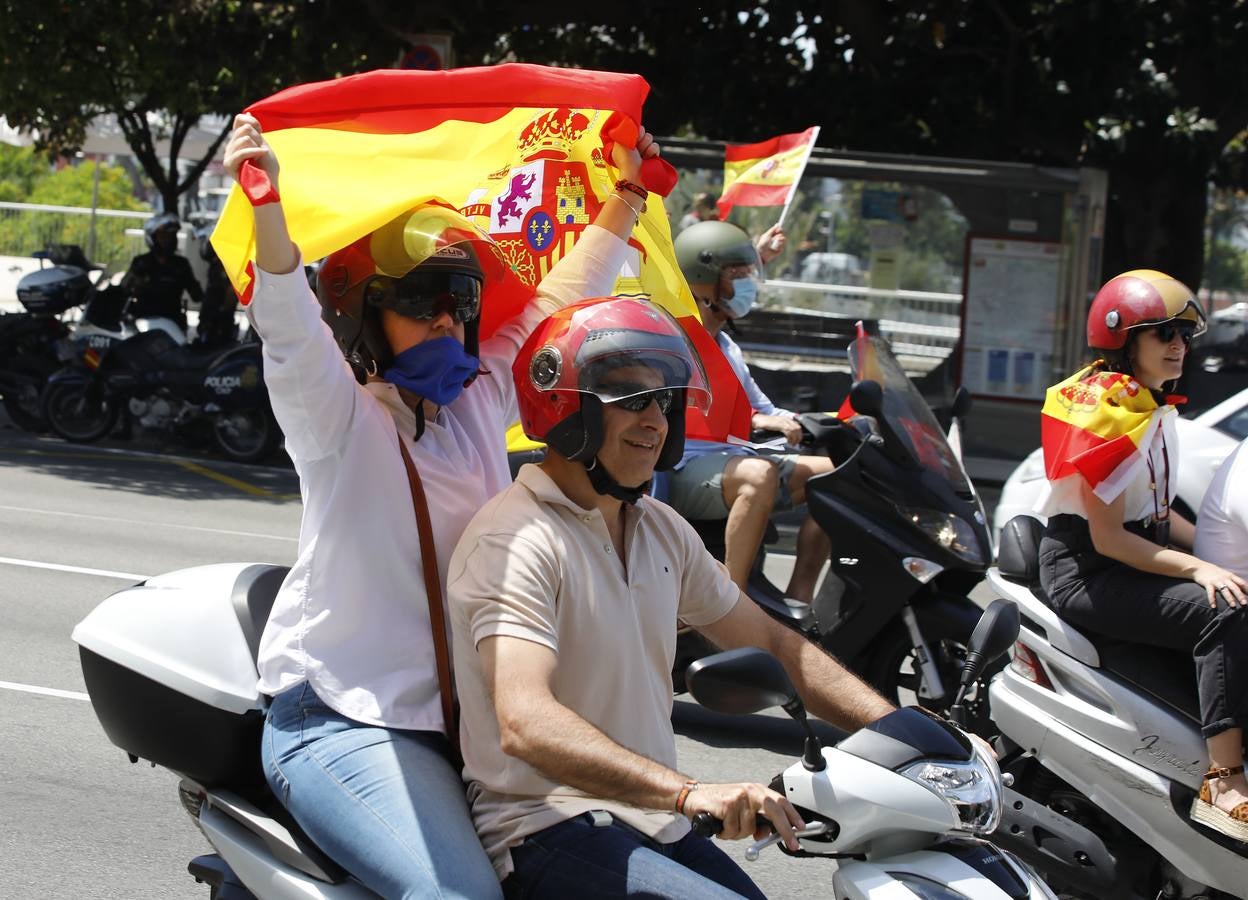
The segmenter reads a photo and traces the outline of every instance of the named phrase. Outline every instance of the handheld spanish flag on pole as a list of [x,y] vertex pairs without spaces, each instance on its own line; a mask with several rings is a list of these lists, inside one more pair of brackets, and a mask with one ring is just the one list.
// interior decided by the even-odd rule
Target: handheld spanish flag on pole
[[762,142],[745,145],[729,145],[725,147],[724,186],[718,207],[721,218],[726,219],[734,206],[783,206],[779,222],[782,224],[819,133],[819,126],[813,126],[800,133],[782,135]]
[[[1051,482],[1076,473],[1083,476],[1099,498],[1107,504],[1112,503],[1147,462],[1146,455],[1158,428],[1163,428],[1177,414],[1172,405],[1159,406],[1151,391],[1127,375],[1113,372],[1095,373],[1088,367],[1047,390],[1041,418],[1042,442],[1046,475]],[[1167,401],[1182,402],[1183,398],[1173,397]]]
[[[445,71],[382,70],[287,89],[249,106],[279,160],[281,199],[291,236],[307,261],[319,259],[378,229],[423,201],[434,200],[461,212],[494,238],[508,266],[502,281],[486,286],[480,335],[485,338],[522,309],[547,271],[570,250],[611,193],[617,174],[609,167],[613,142],[635,143],[648,84],[638,75],[507,64]],[[653,197],[629,240],[629,254],[614,291],[647,296],[669,310],[692,336],[706,334],[676,261],[664,205]],[[255,244],[252,208],[236,184],[211,239],[233,285],[245,302],[250,299]],[[689,421],[690,434],[716,439],[748,433],[748,404],[726,360],[721,360],[729,378],[711,384],[717,398],[708,419]],[[665,196],[676,184],[676,171],[662,159],[645,160],[640,177],[651,192]],[[699,351],[719,354],[712,341]],[[707,359],[708,375],[721,367]]]

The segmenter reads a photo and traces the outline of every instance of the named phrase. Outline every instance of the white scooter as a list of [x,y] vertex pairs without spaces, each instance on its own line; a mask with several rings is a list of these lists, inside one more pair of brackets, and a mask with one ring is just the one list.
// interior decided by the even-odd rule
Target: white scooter
[[[963,898],[1048,898],[1054,896],[1033,870],[1005,847],[1007,841],[1028,857],[1048,860],[1051,867],[1091,865],[1104,882],[1111,877],[1113,862],[1094,835],[1047,810],[1041,811],[1009,791],[994,759],[952,724],[917,708],[898,709],[828,748],[822,748],[806,720],[806,713],[782,666],[768,654],[752,648],[730,651],[692,663],[686,676],[690,694],[709,709],[743,715],[778,705],[807,729],[803,758],[772,780],[771,787],[791,800],[808,826],[797,833],[802,849],[791,853],[774,834],[745,850],[746,860],[757,859],[761,850],[775,843],[787,855],[838,860],[830,894],[839,900],[890,898],[936,900]],[[1019,633],[1017,610],[1006,601],[996,601],[984,614],[970,639],[959,691],[950,715],[965,718],[963,698],[986,664],[1004,653]],[[704,812],[694,818],[694,830],[707,835],[716,833],[723,824]],[[1036,850],[1034,837],[1044,833],[1047,850]]]
[[[266,699],[257,692],[256,658],[260,635],[287,568],[269,565],[233,563],[192,568],[158,576],[114,594],[92,611],[73,631],[91,703],[109,739],[136,761],[141,758],[179,773],[181,803],[216,852],[192,859],[188,867],[195,879],[209,885],[211,900],[364,900],[375,897],[314,846],[267,788],[260,766],[259,745]],[[837,747],[821,751],[812,734],[804,760],[782,776],[795,801],[826,827],[805,837],[806,846],[862,858],[842,865],[834,882],[836,897],[1051,897],[1026,868],[979,840],[1002,815],[1002,787],[995,763],[977,753],[958,730],[914,710],[903,710],[851,736]],[[713,699],[713,684],[724,665],[708,661],[694,681],[699,699],[722,707],[733,691],[755,706],[783,704],[796,713],[790,686],[760,695],[754,673]],[[1007,797],[1007,813],[1016,818],[1012,830],[1031,833],[1035,821],[1045,822],[1050,833],[1064,833],[1057,814]],[[988,655],[982,626],[971,639],[970,660],[1003,652],[1017,633],[1016,618],[1011,631],[995,625]],[[1096,841],[1068,822],[1078,847]],[[911,887],[910,893],[879,893],[883,884]],[[968,662],[963,684],[973,683],[980,670]],[[951,887],[961,894],[923,892],[934,884]]]
[[[1190,811],[1209,759],[1200,731],[1194,666],[1189,654],[1117,642],[1082,632],[1062,620],[1045,604],[1039,583],[1038,548],[1044,526],[1028,515],[1007,522],[999,541],[998,566],[989,570],[988,580],[998,594],[1018,604],[1023,627],[1010,664],[990,685],[991,717],[1017,750],[1003,758],[1003,768],[1016,774],[1017,788],[1034,802],[1046,804],[1096,831],[1123,865],[1116,879],[1120,896],[1203,898],[1223,894],[1248,898],[1248,846],[1192,821]],[[1107,895],[1072,871],[1048,875],[1052,883],[1086,894]]]

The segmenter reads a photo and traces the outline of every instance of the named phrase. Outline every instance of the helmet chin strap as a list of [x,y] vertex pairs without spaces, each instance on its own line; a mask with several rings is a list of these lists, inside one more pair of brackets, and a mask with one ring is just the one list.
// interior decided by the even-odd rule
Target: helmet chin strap
[[651,484],[650,480],[631,488],[620,485],[595,456],[590,462],[584,463],[591,485],[598,494],[609,496],[631,505],[636,505],[640,497],[648,492]]

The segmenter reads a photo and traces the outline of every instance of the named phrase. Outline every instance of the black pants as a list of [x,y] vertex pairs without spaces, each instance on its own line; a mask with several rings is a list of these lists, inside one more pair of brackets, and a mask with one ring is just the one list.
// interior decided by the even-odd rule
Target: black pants
[[1204,737],[1212,737],[1230,728],[1248,726],[1248,610],[1228,606],[1219,597],[1217,610],[1210,607],[1204,587],[1192,581],[1143,572],[1097,553],[1093,545],[1086,520],[1076,515],[1053,516],[1040,545],[1040,581],[1055,612],[1075,625],[1116,640],[1191,652],[1195,661]]

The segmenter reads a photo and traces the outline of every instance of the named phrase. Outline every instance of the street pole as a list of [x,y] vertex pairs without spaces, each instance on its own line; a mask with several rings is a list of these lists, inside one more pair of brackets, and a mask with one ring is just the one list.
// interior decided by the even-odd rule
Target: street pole
[[87,258],[93,262],[95,262],[97,209],[99,200],[100,170],[99,154],[93,154],[94,160],[94,169],[91,216],[90,220],[87,253]]

